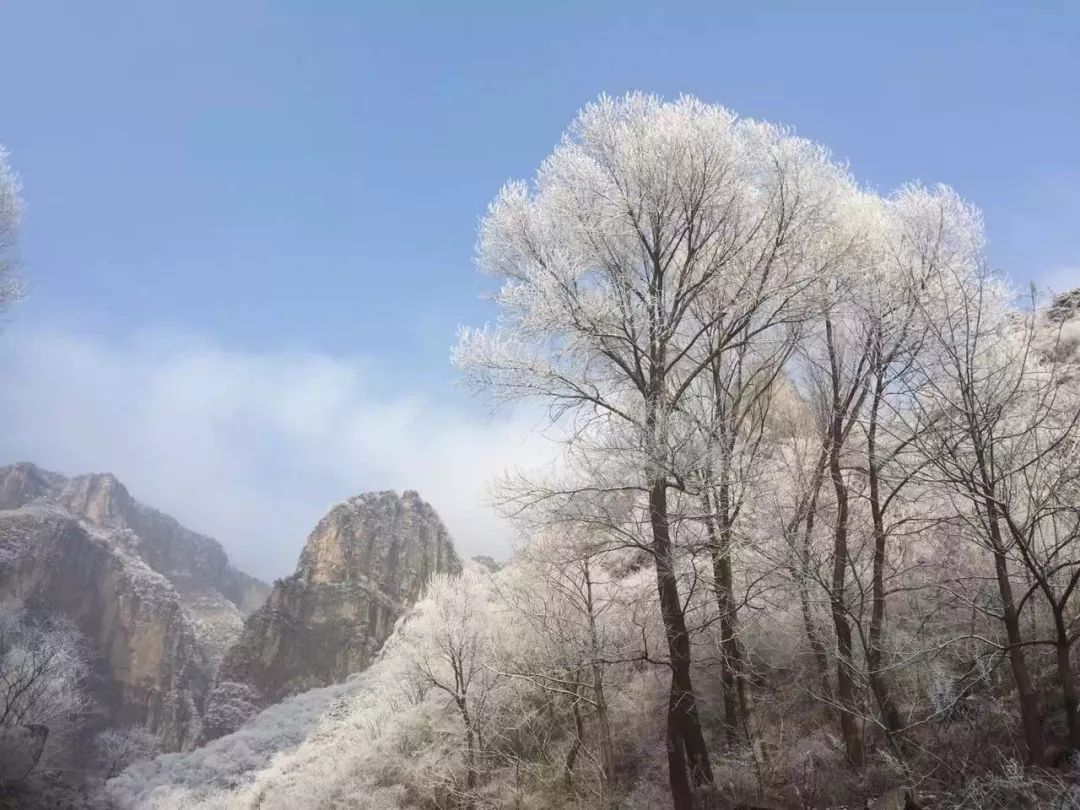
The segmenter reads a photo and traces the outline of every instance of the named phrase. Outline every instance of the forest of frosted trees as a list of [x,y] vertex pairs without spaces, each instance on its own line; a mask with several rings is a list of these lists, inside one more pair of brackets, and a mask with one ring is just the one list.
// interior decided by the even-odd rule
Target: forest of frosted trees
[[1075,643],[1080,632],[1080,485],[1077,357],[1080,323],[1069,295],[1049,306],[1037,292],[1016,289],[987,263],[980,212],[948,188],[908,185],[884,197],[864,188],[821,145],[688,97],[671,103],[632,94],[587,105],[532,181],[509,183],[481,223],[477,263],[499,282],[496,323],[463,331],[452,357],[472,388],[495,402],[537,408],[562,452],[551,469],[511,473],[493,488],[492,500],[521,530],[512,560],[496,573],[474,565],[460,577],[438,576],[351,696],[343,698],[298,749],[212,784],[184,761],[134,768],[109,785],[121,802],[240,807],[863,807],[1069,807],[1077,804],[1075,752],[1080,745]]
[[980,212],[946,186],[907,185],[885,196],[863,187],[825,148],[782,129],[688,97],[672,102],[635,94],[587,105],[531,181],[510,183],[496,196],[479,228],[477,264],[497,282],[497,321],[461,332],[452,361],[483,401],[534,409],[560,454],[550,468],[512,472],[492,486],[492,505],[511,519],[520,537],[500,571],[470,564],[461,576],[438,575],[368,671],[348,685],[299,746],[273,755],[274,721],[264,720],[193,755],[175,754],[135,765],[107,783],[106,795],[122,807],[578,808],[1079,807],[1080,697],[1075,675],[1080,624],[1080,300],[1017,288],[989,264]]

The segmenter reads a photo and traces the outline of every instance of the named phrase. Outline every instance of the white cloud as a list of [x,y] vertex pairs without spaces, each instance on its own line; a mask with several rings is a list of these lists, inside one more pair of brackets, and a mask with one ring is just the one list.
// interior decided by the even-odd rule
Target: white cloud
[[485,421],[452,404],[435,402],[419,392],[390,392],[371,363],[316,354],[239,352],[190,337],[155,334],[112,345],[97,338],[48,331],[0,335],[0,464],[25,459],[66,474],[109,470],[125,483],[135,497],[220,540],[241,569],[269,579],[291,572],[307,533],[334,502],[370,489],[415,489],[439,511],[462,555],[506,555],[512,532],[484,503],[485,483],[508,468],[533,465],[551,454],[550,446],[530,430],[530,422]]

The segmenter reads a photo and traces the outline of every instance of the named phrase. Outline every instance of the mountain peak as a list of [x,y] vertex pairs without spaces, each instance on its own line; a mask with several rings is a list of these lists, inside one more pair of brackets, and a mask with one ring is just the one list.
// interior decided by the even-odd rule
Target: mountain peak
[[396,492],[388,490],[360,494],[334,505],[308,536],[294,575],[276,582],[267,603],[247,619],[241,638],[225,658],[218,690],[224,703],[237,684],[253,687],[260,701],[272,701],[294,692],[340,681],[369,664],[391,632],[396,621],[419,597],[429,578],[436,573],[461,571],[461,564],[445,527],[435,511],[415,490]]
[[61,487],[66,480],[63,476],[44,470],[29,462],[19,462],[0,469],[0,509],[17,509],[45,496]]
[[10,510],[33,505],[44,505],[59,508],[94,528],[111,531],[118,540],[122,539],[125,550],[168,579],[181,592],[216,589],[245,613],[250,612],[265,596],[268,586],[234,568],[229,562],[225,551],[216,540],[187,529],[170,516],[142,504],[132,497],[125,485],[112,473],[93,473],[70,477],[46,470],[27,461],[0,468],[0,510]]
[[419,589],[431,574],[440,570],[461,569],[447,530],[433,508],[414,490],[406,490],[400,495],[392,489],[360,494],[335,505],[311,532],[301,554],[296,575],[305,581],[313,584],[376,579],[389,596],[400,599],[414,600]]

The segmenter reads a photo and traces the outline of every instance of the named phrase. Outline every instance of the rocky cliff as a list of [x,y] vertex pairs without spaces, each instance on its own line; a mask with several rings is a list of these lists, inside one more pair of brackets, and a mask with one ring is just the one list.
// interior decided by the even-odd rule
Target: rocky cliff
[[[232,711],[236,704],[264,705],[299,691],[343,681],[350,673],[366,668],[389,635],[398,617],[417,600],[425,583],[436,572],[459,572],[462,568],[447,531],[435,511],[412,490],[402,494],[386,491],[358,496],[335,506],[318,524],[307,540],[294,575],[275,583],[267,602],[246,620],[242,636],[222,663],[218,688],[208,713],[219,710],[240,720],[245,711]],[[225,733],[234,722],[223,722],[219,733]]]
[[219,543],[190,531],[169,517],[135,501],[115,477],[105,474],[66,478],[26,463],[0,468],[0,596],[21,599],[30,609],[67,614],[89,640],[97,674],[97,696],[111,724],[144,724],[159,735],[167,748],[188,748],[199,736],[199,713],[221,657],[241,633],[243,617],[262,601],[269,587],[232,567]]

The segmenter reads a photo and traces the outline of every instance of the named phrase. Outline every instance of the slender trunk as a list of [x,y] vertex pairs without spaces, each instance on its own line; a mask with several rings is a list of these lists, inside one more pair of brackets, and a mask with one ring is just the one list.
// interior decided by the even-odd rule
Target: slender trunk
[[[1029,587],[1038,587],[1045,596],[1053,618],[1055,634],[1054,644],[1059,686],[1061,690],[1066,723],[1068,745],[1074,750],[1080,750],[1080,718],[1078,714],[1078,697],[1070,659],[1072,643],[1069,637],[1069,623],[1065,617],[1066,602],[1071,589],[1066,590],[1066,595],[1059,599],[1045,572],[1040,570],[1038,563],[1027,546],[1025,535],[1017,526],[1006,507],[1000,507],[997,514],[1009,529],[1026,569]],[[1037,633],[1036,616],[1032,611],[1032,634]]]
[[1019,619],[1015,607],[1005,553],[995,550],[994,554],[996,575],[999,591],[1003,604],[1003,619],[1008,645],[1008,656],[1017,691],[1023,731],[1031,765],[1042,765],[1044,758],[1044,742],[1041,719],[1039,715],[1037,696],[1031,682],[1023,646],[1023,638]]
[[829,666],[827,651],[821,639],[813,616],[809,585],[810,547],[816,514],[817,491],[812,496],[810,510],[807,515],[800,554],[800,570],[798,580],[801,609],[804,628],[818,674],[822,698],[828,700],[832,693],[828,672]]
[[664,272],[655,256],[649,292],[649,360],[650,372],[645,394],[646,432],[650,452],[654,454],[647,471],[649,483],[649,512],[659,603],[669,654],[671,673],[667,726],[667,744],[670,781],[674,810],[694,810],[696,788],[713,785],[713,776],[707,746],[702,733],[691,675],[691,646],[677,580],[670,530],[667,496],[667,472],[655,469],[665,448],[665,411],[667,352],[665,333],[667,329],[664,305]]
[[[822,445],[804,501],[797,506],[795,515],[786,528],[789,542],[797,559],[793,569],[793,576],[797,586],[804,629],[812,654],[820,685],[822,698],[827,701],[832,692],[828,674],[829,665],[826,649],[820,638],[813,617],[809,586],[810,576],[811,542],[816,516],[817,502],[828,459],[828,441],[824,441]],[[797,544],[796,536],[804,520],[805,526],[801,542]]]
[[668,712],[668,741],[669,773],[675,809],[693,808],[693,798],[687,778],[687,770],[695,788],[713,784],[713,776],[707,748],[702,732],[691,676],[691,647],[675,571],[669,528],[666,483],[658,480],[651,486],[649,501],[657,584],[672,673]]
[[590,633],[592,685],[594,697],[598,730],[601,766],[603,771],[605,793],[610,797],[615,781],[615,763],[613,737],[604,687],[603,668],[600,662],[600,646],[596,623],[596,614],[594,608],[591,574],[588,557],[584,561],[584,568],[589,628]]
[[477,780],[475,761],[475,734],[472,720],[464,697],[460,697],[456,701],[463,719],[465,730],[465,737],[466,749],[465,753],[466,763],[466,786],[470,791],[475,789]]
[[840,724],[848,759],[856,767],[864,763],[864,746],[861,723],[856,711],[854,667],[852,656],[852,634],[847,614],[845,585],[848,551],[848,493],[840,465],[841,424],[839,417],[833,417],[829,467],[837,504],[836,522],[834,530],[833,567],[830,594],[830,606],[837,644],[837,695],[840,711]]
[[1055,646],[1057,667],[1068,733],[1069,747],[1075,751],[1080,750],[1080,696],[1078,696],[1074,673],[1071,664],[1071,643],[1068,637],[1067,627],[1061,610],[1055,610],[1056,640]]
[[[739,716],[736,680],[733,667],[730,662],[726,644],[722,641],[721,645],[724,659],[721,665],[721,680],[723,689],[724,729],[725,744],[730,747],[737,745],[739,740]],[[721,633],[724,638],[731,629],[724,620],[720,619]]]
[[579,705],[577,694],[577,688],[575,684],[572,705],[572,712],[574,720],[575,736],[567,755],[564,767],[564,780],[567,788],[573,788],[574,770],[577,758],[583,744],[584,732],[584,724]]
[[847,613],[846,594],[846,577],[849,551],[848,544],[848,524],[849,516],[848,489],[841,466],[840,457],[845,436],[844,423],[849,407],[856,413],[861,406],[851,404],[856,392],[853,388],[846,402],[842,394],[842,375],[840,359],[835,347],[832,321],[826,316],[825,331],[829,358],[831,391],[832,395],[828,431],[828,467],[836,501],[836,513],[833,537],[833,567],[830,588],[830,605],[837,646],[837,696],[840,712],[840,724],[848,759],[856,768],[864,763],[864,745],[861,721],[856,710],[856,688],[852,648],[852,634]]
[[593,688],[596,704],[600,757],[605,783],[605,792],[610,796],[614,786],[616,777],[614,747],[609,713],[604,692],[602,676],[599,666],[593,665]]
[[[712,552],[716,597],[720,615],[721,643],[723,655],[726,721],[730,724],[737,723],[740,714],[744,733],[751,744],[759,786],[764,786],[769,768],[768,756],[754,706],[753,690],[745,651],[738,635],[738,609],[734,599],[733,572],[731,562],[732,531],[730,516],[730,489],[726,477],[722,477],[717,493],[717,504],[714,512],[707,492],[705,498],[707,531],[709,536]],[[733,730],[729,724],[729,742]]]
[[901,729],[902,723],[883,671],[883,642],[886,603],[884,581],[884,569],[886,553],[887,536],[884,525],[884,511],[881,498],[878,460],[876,456],[876,438],[880,408],[884,391],[883,372],[879,369],[875,382],[874,394],[870,409],[867,447],[871,514],[873,527],[872,611],[869,632],[869,648],[867,652],[867,665],[871,689],[880,710],[883,723],[888,733],[896,733]]
[[[737,646],[728,642],[734,639],[736,630],[734,609],[731,588],[731,568],[729,556],[729,544],[717,524],[723,522],[724,518],[714,510],[711,498],[707,489],[702,498],[705,511],[705,525],[710,546],[714,578],[714,589],[718,607],[722,657],[721,664],[721,678],[723,686],[724,720],[726,743],[730,746],[737,744],[739,735],[739,715],[736,679],[736,663],[732,647]],[[718,493],[718,504],[724,500],[724,496]],[[721,483],[720,490],[726,488]]]
[[1042,765],[1045,759],[1045,743],[1037,696],[1030,679],[1023,643],[1023,636],[1012,590],[1005,545],[1001,530],[1001,521],[996,494],[996,487],[986,460],[986,446],[979,431],[975,427],[974,419],[969,415],[968,426],[981,483],[983,504],[995,568],[996,579],[1003,608],[1002,622],[1005,628],[1008,645],[1008,656],[1017,691],[1023,733],[1031,765]]

